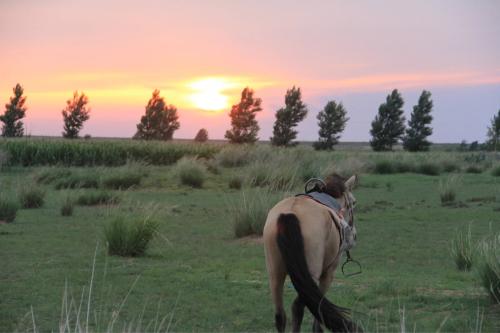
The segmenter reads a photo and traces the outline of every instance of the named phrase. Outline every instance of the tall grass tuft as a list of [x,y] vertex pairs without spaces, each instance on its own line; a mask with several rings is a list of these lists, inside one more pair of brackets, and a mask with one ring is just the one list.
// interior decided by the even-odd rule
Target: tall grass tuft
[[139,256],[143,255],[146,251],[150,242],[158,230],[159,224],[149,216],[140,218],[136,217],[117,217],[111,220],[105,227],[104,235],[107,243],[108,253],[112,255],[131,257]]
[[223,167],[230,168],[235,167],[239,167],[243,166],[247,164],[252,160],[249,154],[250,147],[239,145],[235,145],[233,146],[228,146],[218,152],[215,156],[215,160]]
[[243,181],[242,177],[238,176],[234,176],[229,180],[228,185],[228,187],[231,189],[241,189],[243,182]]
[[87,188],[99,188],[99,177],[94,170],[83,170],[73,174],[73,173],[56,181],[55,188],[59,190],[62,189]]
[[67,196],[64,201],[61,207],[60,212],[62,216],[71,216],[73,215],[74,207],[74,201],[68,196]]
[[495,302],[500,304],[500,234],[498,234],[493,237],[484,240],[480,242],[479,247],[478,273],[484,288]]
[[453,238],[451,242],[451,254],[453,258],[458,269],[462,271],[468,271],[471,269],[473,262],[473,257],[474,253],[473,249],[471,233],[471,229],[470,224],[466,230],[456,230]]
[[1,149],[0,150],[0,172],[6,166],[9,164],[9,156],[7,152]]
[[100,190],[96,190],[92,191],[89,191],[82,194],[78,197],[76,203],[83,206],[90,206],[110,204],[115,204],[119,202],[119,197],[112,193],[106,191]]
[[474,165],[470,165],[465,169],[466,173],[479,174],[483,172],[482,168],[478,166]]
[[206,177],[206,168],[201,162],[194,158],[189,158],[185,157],[178,161],[175,167],[175,173],[178,179],[181,184],[190,186],[196,188],[200,188],[202,187]]
[[254,234],[257,235],[262,235],[263,229],[268,212],[281,196],[277,194],[263,189],[252,189],[247,191],[242,191],[239,199],[234,201],[229,204],[231,215],[233,221],[234,235],[238,238]]
[[444,179],[441,179],[439,183],[439,189],[441,204],[444,206],[452,204],[456,198],[456,192],[460,182],[460,178],[455,175],[451,175]]
[[71,176],[72,172],[69,168],[47,167],[48,168],[43,168],[37,172],[35,174],[34,178],[36,183],[41,184],[50,184],[61,179],[66,178]]
[[22,208],[30,209],[31,208],[37,208],[42,207],[44,203],[45,191],[39,187],[35,186],[24,186],[19,191],[19,200],[21,204]]
[[142,174],[132,171],[120,171],[108,175],[103,177],[102,182],[103,187],[110,189],[122,190],[130,188],[134,186],[138,186],[140,183],[142,178]]
[[4,195],[0,195],[0,222],[4,222],[9,223],[14,221],[16,217],[19,207],[18,202],[8,198]]

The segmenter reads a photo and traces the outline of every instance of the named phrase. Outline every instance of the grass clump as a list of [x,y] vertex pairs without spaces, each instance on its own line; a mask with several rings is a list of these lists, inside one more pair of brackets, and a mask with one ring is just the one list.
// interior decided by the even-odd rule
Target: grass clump
[[441,203],[444,206],[452,204],[455,201],[457,188],[459,184],[460,180],[459,178],[453,175],[453,176],[448,177],[445,179],[440,181],[439,186],[440,197]]
[[447,173],[460,171],[460,167],[456,162],[450,161],[443,161],[442,164],[442,170]]
[[111,220],[105,227],[104,234],[107,244],[108,253],[111,255],[134,257],[143,255],[146,251],[150,242],[158,230],[159,224],[149,217],[137,218],[127,217],[118,217]]
[[500,165],[495,167],[494,167],[491,172],[492,175],[496,177],[500,177]]
[[77,199],[77,204],[83,206],[91,206],[109,204],[115,204],[119,202],[119,197],[109,192],[105,191],[90,191],[80,195]]
[[497,235],[489,239],[485,239],[479,244],[478,273],[484,288],[495,302],[500,304],[500,234]]
[[249,163],[251,159],[250,160],[249,152],[247,147],[238,145],[239,146],[230,146],[223,149],[215,155],[215,160],[223,167],[230,168],[243,166]]
[[441,172],[439,165],[429,162],[425,162],[421,164],[420,164],[417,170],[419,174],[420,173],[426,175],[433,175],[431,176],[439,175]]
[[51,167],[49,168],[45,168],[40,171],[36,173],[34,178],[36,183],[41,184],[51,184],[56,181],[61,179],[70,177],[72,173],[70,169],[66,168],[59,168]]
[[480,167],[473,165],[471,165],[467,167],[465,171],[467,172],[465,173],[478,174],[479,174],[483,172],[483,171]]
[[231,189],[241,189],[243,182],[242,178],[238,176],[234,176],[229,180],[228,187]]
[[38,208],[44,205],[45,190],[35,186],[30,187],[24,187],[20,190],[19,195],[19,200],[21,204],[22,208],[30,209],[31,208]]
[[63,178],[56,182],[55,187],[57,190],[63,189],[86,188],[99,188],[99,180],[95,173],[88,171],[87,172],[83,172],[76,174],[71,174],[67,177]]
[[9,223],[14,221],[16,217],[19,206],[17,202],[13,200],[7,198],[3,195],[0,195],[0,222],[4,222]]
[[267,216],[268,212],[276,202],[279,196],[268,191],[254,189],[249,191],[243,191],[239,200],[235,202],[233,202],[230,208],[232,216],[235,237],[239,238],[250,235],[262,235],[263,229]]
[[62,216],[71,216],[73,215],[74,207],[74,202],[70,197],[66,197],[66,198],[61,207],[60,212]]
[[122,190],[130,188],[134,186],[138,186],[141,182],[142,174],[131,171],[126,171],[124,172],[120,172],[103,177],[102,182],[103,187],[110,189]]
[[459,270],[464,271],[470,271],[473,261],[473,250],[470,224],[466,231],[462,230],[457,230],[451,242],[451,253],[456,265]]
[[190,186],[196,188],[200,188],[202,187],[206,177],[206,169],[204,165],[194,158],[189,158],[185,157],[177,162],[175,172],[181,184]]
[[381,161],[377,161],[375,164],[374,169],[374,173],[379,174],[391,174],[396,173],[396,170],[393,163],[391,161],[387,160],[383,160]]

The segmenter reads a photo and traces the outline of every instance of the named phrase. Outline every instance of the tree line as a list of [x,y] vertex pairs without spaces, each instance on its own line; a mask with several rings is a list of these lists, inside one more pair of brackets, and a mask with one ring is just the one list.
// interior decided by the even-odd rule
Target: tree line
[[[403,109],[404,101],[399,91],[395,88],[386,98],[385,102],[380,105],[377,113],[371,124],[371,136],[370,145],[374,151],[390,151],[400,141],[406,151],[427,151],[432,143],[426,139],[433,133],[431,125],[432,120],[433,102],[429,91],[423,90],[417,102],[413,107],[407,127]],[[137,131],[132,138],[146,140],[171,140],[175,131],[181,127],[176,107],[166,103],[159,90],[154,90],[145,108],[145,112],[137,126]],[[229,142],[236,144],[251,144],[257,142],[260,128],[256,118],[257,113],[262,111],[262,99],[255,97],[255,91],[246,86],[241,93],[240,102],[232,106],[229,115],[232,127],[224,133]],[[272,137],[270,139],[272,145],[288,147],[296,145],[297,125],[305,119],[308,113],[307,105],[302,101],[301,89],[294,86],[286,91],[284,106],[276,111]],[[317,115],[318,133],[318,140],[312,144],[316,150],[334,150],[348,122],[347,111],[341,102],[330,100]],[[13,89],[13,95],[5,106],[5,112],[0,117],[3,137],[22,137],[24,133],[24,125],[22,121],[26,114],[27,110],[23,87],[18,83]],[[72,98],[66,101],[66,106],[61,112],[63,119],[63,128],[62,137],[67,138],[77,138],[84,124],[90,117],[89,99],[85,94],[75,91]],[[484,147],[496,151],[500,146],[500,108],[492,119],[487,131],[487,140]],[[200,129],[194,140],[198,142],[208,141],[208,130]]]

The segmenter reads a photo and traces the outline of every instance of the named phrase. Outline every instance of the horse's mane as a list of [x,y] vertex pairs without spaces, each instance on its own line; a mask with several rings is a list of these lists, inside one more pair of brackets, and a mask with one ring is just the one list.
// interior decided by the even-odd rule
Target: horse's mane
[[325,178],[326,187],[325,190],[326,193],[336,198],[338,198],[342,196],[346,190],[345,183],[346,180],[343,177],[336,173],[332,173]]

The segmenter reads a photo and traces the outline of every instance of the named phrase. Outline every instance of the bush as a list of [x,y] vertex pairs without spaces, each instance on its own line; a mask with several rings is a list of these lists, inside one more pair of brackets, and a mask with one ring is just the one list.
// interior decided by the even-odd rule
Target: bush
[[60,211],[62,216],[72,216],[73,214],[74,207],[74,203],[72,199],[68,197],[67,196],[61,207]]
[[228,185],[230,189],[241,189],[243,181],[241,177],[235,176],[234,175],[229,181]]
[[158,229],[159,224],[154,221],[150,218],[129,218],[117,217],[109,222],[105,227],[104,234],[107,244],[108,252],[111,255],[126,256],[134,257],[143,255]]
[[456,231],[454,237],[451,242],[451,253],[456,265],[459,270],[464,271],[468,271],[471,269],[473,261],[473,251],[470,224],[467,231],[459,230]]
[[91,191],[80,195],[77,200],[77,204],[84,206],[89,206],[109,204],[115,204],[119,202],[119,197],[115,195],[105,191]]
[[235,237],[239,238],[253,234],[262,235],[263,229],[267,216],[268,211],[273,207],[279,197],[279,196],[268,191],[262,190],[251,190],[242,192],[239,200],[232,203],[230,209],[232,217]]
[[127,189],[131,187],[139,185],[142,179],[142,175],[138,173],[131,171],[122,171],[124,172],[119,172],[103,177],[102,184],[105,188],[112,189],[120,190]]
[[14,221],[16,217],[19,207],[17,202],[7,198],[4,195],[0,196],[0,221],[9,223]]
[[178,161],[175,172],[181,184],[190,186],[196,188],[200,188],[202,187],[206,177],[206,168],[200,162],[193,158],[187,158],[185,157]]
[[478,273],[484,288],[495,302],[500,303],[500,234],[497,235],[489,239],[485,239],[479,244]]
[[469,166],[465,169],[466,173],[478,174],[482,173],[483,170],[480,167],[473,165]]
[[439,175],[441,171],[439,165],[433,163],[427,162],[420,164],[418,168],[418,173],[435,176],[435,175]]
[[491,173],[492,175],[496,177],[500,177],[500,165],[495,167],[494,167]]
[[38,187],[30,186],[32,187],[24,187],[20,190],[19,194],[19,198],[22,208],[38,208],[43,206],[45,193],[44,190]]

